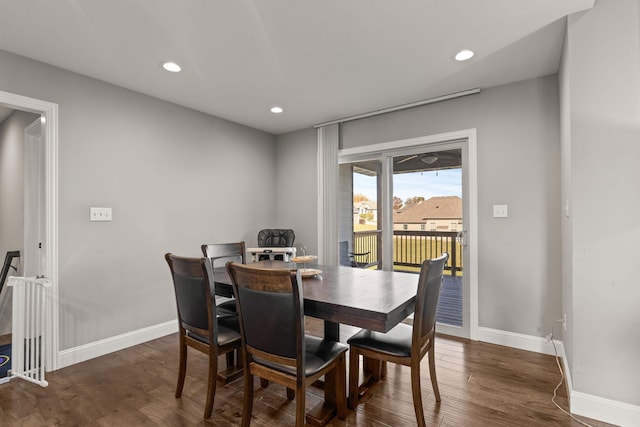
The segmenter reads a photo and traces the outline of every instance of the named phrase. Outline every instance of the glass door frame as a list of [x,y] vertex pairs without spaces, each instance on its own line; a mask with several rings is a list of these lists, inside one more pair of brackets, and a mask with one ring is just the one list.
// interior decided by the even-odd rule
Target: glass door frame
[[465,265],[463,300],[463,328],[439,324],[438,332],[478,340],[478,296],[477,223],[477,145],[475,128],[461,131],[389,142],[338,150],[338,164],[352,163],[367,160],[377,160],[381,162],[381,200],[378,204],[378,211],[382,218],[382,244],[380,256],[382,270],[393,270],[393,228],[393,212],[392,208],[393,190],[393,156],[412,154],[455,148],[462,148],[463,156],[462,162],[463,174],[463,245]]

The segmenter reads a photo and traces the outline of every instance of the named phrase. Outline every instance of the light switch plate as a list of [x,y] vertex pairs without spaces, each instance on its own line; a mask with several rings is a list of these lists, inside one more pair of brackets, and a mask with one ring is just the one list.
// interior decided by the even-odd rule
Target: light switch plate
[[96,207],[90,207],[90,221],[112,221],[112,208]]
[[508,217],[508,205],[493,205],[493,217],[496,218],[504,218]]

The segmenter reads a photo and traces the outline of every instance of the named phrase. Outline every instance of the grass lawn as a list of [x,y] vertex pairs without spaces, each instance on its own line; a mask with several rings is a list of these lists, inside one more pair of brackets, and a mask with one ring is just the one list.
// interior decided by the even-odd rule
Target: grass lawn
[[362,231],[372,231],[377,229],[377,226],[373,224],[354,224],[354,230],[355,232]]

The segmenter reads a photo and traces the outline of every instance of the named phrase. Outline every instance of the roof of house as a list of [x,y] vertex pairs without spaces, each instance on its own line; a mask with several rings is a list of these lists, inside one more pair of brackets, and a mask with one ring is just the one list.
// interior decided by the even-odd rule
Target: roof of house
[[440,197],[433,197],[409,208],[400,212],[394,212],[394,223],[423,223],[428,220],[437,219],[462,219],[462,199],[457,196],[442,196]]

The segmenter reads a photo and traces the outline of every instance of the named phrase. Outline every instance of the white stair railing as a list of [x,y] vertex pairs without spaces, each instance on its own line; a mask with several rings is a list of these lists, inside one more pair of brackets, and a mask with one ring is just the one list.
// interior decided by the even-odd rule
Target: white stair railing
[[46,345],[45,338],[46,301],[47,295],[46,289],[51,285],[47,279],[38,278],[10,277],[8,285],[13,287],[12,324],[12,358],[11,377],[18,377],[45,387],[49,384],[45,380],[44,358]]

